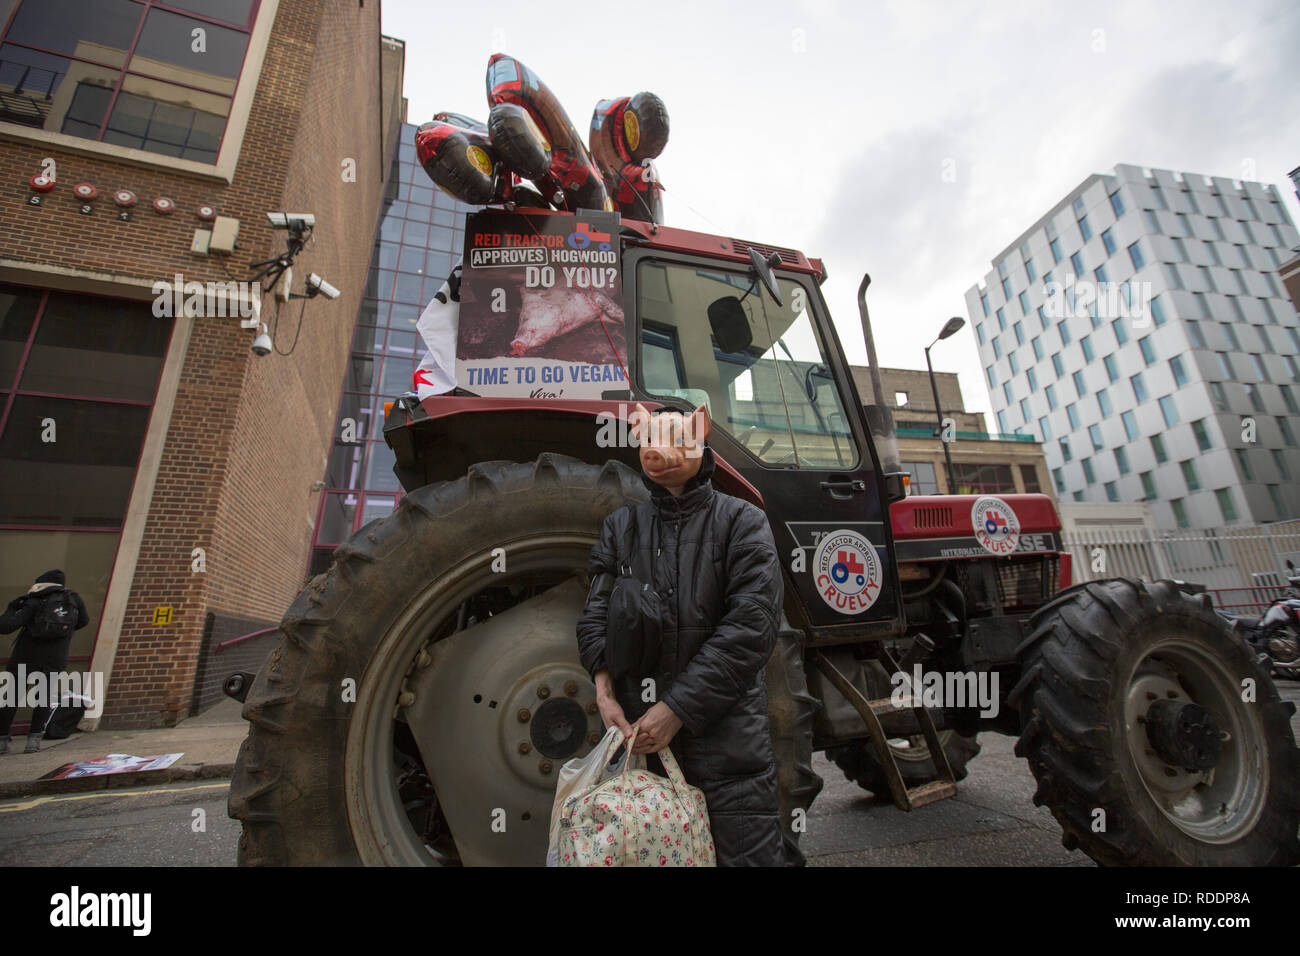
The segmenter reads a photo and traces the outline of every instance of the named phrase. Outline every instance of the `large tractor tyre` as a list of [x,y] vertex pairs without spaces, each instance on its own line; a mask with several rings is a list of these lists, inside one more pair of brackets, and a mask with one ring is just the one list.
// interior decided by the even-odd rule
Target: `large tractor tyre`
[[800,833],[805,832],[807,811],[823,787],[823,780],[812,768],[813,721],[819,703],[809,692],[804,666],[802,633],[790,627],[783,617],[776,646],[766,668],[769,720],[778,780],[778,793],[787,865],[805,866],[805,859],[799,847]]
[[648,496],[639,474],[617,462],[596,467],[559,454],[542,454],[535,463],[489,462],[473,465],[463,479],[429,486],[406,496],[390,516],[366,525],[336,551],[330,570],[312,580],[282,620],[282,639],[253,683],[243,713],[251,728],[237,760],[229,800],[229,813],[243,822],[238,861],[246,865],[422,865],[453,864],[540,865],[545,857],[556,779],[563,761],[587,753],[603,732],[591,683],[578,661],[574,627],[587,593],[587,558],[606,514]]
[[[827,751],[827,755],[845,774],[846,778],[856,783],[865,790],[889,799],[890,793],[887,775],[869,738],[864,738],[838,745]],[[903,781],[909,789],[937,779],[939,775],[923,734],[904,738],[891,738],[889,742]],[[962,736],[951,730],[940,730],[939,734],[941,743],[956,780],[960,781],[967,776],[967,763],[980,752],[980,746],[974,736]]]
[[1068,588],[1036,613],[1021,653],[1022,676],[1008,699],[1020,708],[1022,731],[1015,753],[1028,759],[1038,785],[1034,803],[1048,806],[1062,827],[1065,847],[1080,848],[1100,865],[1216,865],[1239,866],[1288,865],[1300,862],[1300,760],[1289,721],[1295,705],[1282,702],[1268,674],[1213,610],[1209,596],[1184,593],[1175,582],[1115,579]]

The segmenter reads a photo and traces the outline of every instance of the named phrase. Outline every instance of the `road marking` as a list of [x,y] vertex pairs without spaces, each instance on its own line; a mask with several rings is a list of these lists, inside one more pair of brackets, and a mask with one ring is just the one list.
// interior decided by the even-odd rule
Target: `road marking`
[[29,800],[5,804],[0,804],[0,813],[31,809],[45,804],[98,798],[184,792],[209,789],[229,788],[229,781],[220,783],[198,785],[177,788],[134,790],[129,789],[97,791],[67,796],[40,796]]

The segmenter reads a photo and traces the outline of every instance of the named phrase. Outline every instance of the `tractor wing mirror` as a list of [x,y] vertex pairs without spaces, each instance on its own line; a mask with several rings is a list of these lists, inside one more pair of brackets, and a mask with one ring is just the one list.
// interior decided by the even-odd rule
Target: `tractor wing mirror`
[[747,316],[739,298],[734,296],[725,296],[714,301],[708,307],[707,312],[712,332],[718,346],[724,353],[740,353],[746,351],[752,343],[752,334]]
[[783,306],[783,301],[780,290],[773,272],[773,268],[780,263],[779,253],[773,253],[769,260],[765,260],[756,249],[750,246],[749,251],[752,266],[751,271],[762,283],[778,306]]

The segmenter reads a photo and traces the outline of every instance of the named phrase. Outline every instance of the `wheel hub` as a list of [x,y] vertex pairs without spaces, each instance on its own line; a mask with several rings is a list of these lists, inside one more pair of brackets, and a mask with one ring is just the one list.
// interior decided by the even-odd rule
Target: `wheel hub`
[[1193,772],[1205,772],[1218,765],[1222,750],[1219,728],[1208,710],[1193,702],[1165,698],[1153,702],[1146,712],[1144,727],[1148,741],[1159,757],[1167,764]]

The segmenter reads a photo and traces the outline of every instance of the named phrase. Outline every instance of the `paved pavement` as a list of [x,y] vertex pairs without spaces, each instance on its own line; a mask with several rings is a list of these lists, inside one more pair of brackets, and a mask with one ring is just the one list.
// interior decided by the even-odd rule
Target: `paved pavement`
[[[236,702],[229,701],[172,729],[79,734],[65,742],[54,742],[39,755],[11,754],[0,758],[0,860],[13,865],[234,865],[239,825],[226,817],[227,779],[203,779],[204,774],[227,778],[246,729]],[[987,733],[979,738],[983,750],[973,761],[957,796],[906,814],[864,792],[820,755],[814,762],[826,785],[810,813],[803,846],[812,866],[946,865],[1013,866],[1092,866],[1088,857],[1061,847],[1059,829],[1048,810],[1031,805],[1035,784],[1026,762],[1013,756],[1013,739]],[[65,762],[115,752],[150,755],[184,751],[179,770],[190,775],[166,777],[167,771],[58,782],[63,788],[40,792],[31,779]],[[1279,685],[1285,699],[1300,702],[1300,683],[1285,681]],[[70,784],[88,785],[115,788],[72,793]],[[1300,738],[1300,712],[1291,722]]]

